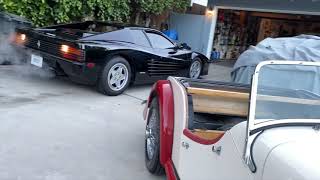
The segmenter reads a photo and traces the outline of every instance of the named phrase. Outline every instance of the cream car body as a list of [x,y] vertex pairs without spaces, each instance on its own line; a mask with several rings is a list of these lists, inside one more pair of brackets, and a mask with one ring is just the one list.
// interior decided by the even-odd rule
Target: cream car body
[[[320,119],[294,119],[272,120],[264,119],[261,121],[257,122],[256,113],[259,83],[259,71],[266,66],[270,65],[275,66],[279,65],[296,66],[320,67],[319,63],[288,61],[267,61],[259,64],[253,76],[252,90],[250,100],[250,108],[248,121],[242,122],[228,130],[219,141],[212,145],[205,145],[195,142],[183,134],[183,130],[187,127],[188,105],[186,92],[180,82],[173,78],[169,78],[173,88],[174,102],[174,111],[179,113],[174,113],[174,135],[172,153],[172,159],[176,172],[180,179],[185,180],[192,180],[196,179],[203,180],[207,179],[228,180],[274,180],[278,179],[303,180],[313,180],[320,179],[320,173],[319,169],[320,159],[320,134],[319,129]],[[305,102],[313,105],[319,105],[319,99]],[[317,74],[318,79],[320,74]]]

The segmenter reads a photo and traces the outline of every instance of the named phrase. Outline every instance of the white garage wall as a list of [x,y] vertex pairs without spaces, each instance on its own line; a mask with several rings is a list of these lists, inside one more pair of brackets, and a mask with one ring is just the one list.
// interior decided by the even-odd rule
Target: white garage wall
[[179,39],[178,40],[179,43],[187,43],[193,50],[201,53],[209,57],[211,52],[216,19],[216,14],[214,13],[211,15],[200,15],[186,14],[172,13],[170,16],[170,29],[177,30]]

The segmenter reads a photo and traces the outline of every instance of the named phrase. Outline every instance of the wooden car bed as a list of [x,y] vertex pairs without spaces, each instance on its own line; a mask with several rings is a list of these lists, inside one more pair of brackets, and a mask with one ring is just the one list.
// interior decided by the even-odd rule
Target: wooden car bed
[[[194,111],[189,120],[194,122],[192,122],[189,129],[191,130],[193,134],[197,136],[206,140],[213,140],[221,137],[221,135],[225,133],[225,129],[220,129],[228,123],[233,124],[230,127],[237,123],[243,122],[247,118],[249,103],[249,93],[230,88],[226,89],[220,88],[212,89],[205,88],[191,87],[187,87],[187,92],[192,98],[192,104],[188,103],[193,106],[188,108]],[[207,121],[202,121],[200,125],[194,126],[199,122],[196,122],[201,115],[201,119],[206,119]],[[238,117],[237,121],[230,121],[229,119],[234,117]],[[211,122],[215,125],[210,125]]]
[[[227,87],[229,88],[213,87],[209,88],[193,87],[186,87],[187,93],[192,97],[191,99],[192,103],[188,103],[193,106],[188,108],[193,112],[190,114],[189,121],[193,121],[189,125],[189,129],[196,135],[205,139],[213,139],[220,136],[227,130],[231,128],[236,124],[246,120],[248,115],[249,103],[249,92],[234,88]],[[288,97],[280,95],[267,95],[259,94],[256,99],[262,102],[273,102],[270,106],[279,106],[283,103],[290,104],[291,109],[297,108],[301,105],[307,105],[311,107],[315,107],[317,109],[320,105],[319,97],[313,98],[315,99],[304,97]],[[262,116],[270,117],[271,114],[269,110],[260,108],[259,115]],[[197,118],[199,118],[203,120],[197,126]],[[272,113],[278,113],[271,107],[273,109]],[[264,108],[269,108],[265,104]],[[233,121],[229,120],[233,118]]]
[[194,112],[195,112],[226,115],[246,117],[248,113],[249,94],[242,92],[226,90],[220,90],[210,89],[198,88],[188,87],[187,90],[188,94],[192,95],[193,101],[193,108]]

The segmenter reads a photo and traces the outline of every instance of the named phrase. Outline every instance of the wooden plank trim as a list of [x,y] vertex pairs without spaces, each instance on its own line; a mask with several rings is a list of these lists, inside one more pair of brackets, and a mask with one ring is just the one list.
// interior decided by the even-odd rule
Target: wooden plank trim
[[247,117],[247,113],[248,114],[246,110],[241,110],[231,109],[220,107],[215,107],[199,106],[194,106],[194,110],[195,112],[204,113],[218,114],[223,115],[230,115],[234,116]]
[[188,87],[187,90],[188,93],[190,94],[194,94],[204,96],[208,96],[224,98],[229,98],[237,100],[246,101],[248,102],[249,100],[249,93],[246,93],[231,91],[215,90],[211,89],[197,88],[191,87],[193,88]]

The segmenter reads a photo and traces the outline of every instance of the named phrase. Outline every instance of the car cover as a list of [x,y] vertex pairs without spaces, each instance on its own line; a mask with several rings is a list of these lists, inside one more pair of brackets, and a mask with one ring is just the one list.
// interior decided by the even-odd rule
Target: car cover
[[263,61],[272,60],[286,60],[307,61],[311,61],[315,62],[320,61],[320,37],[311,35],[300,35],[295,37],[281,38],[267,38],[259,43],[255,46],[250,46],[250,48],[240,55],[240,56],[236,62],[231,73],[231,77],[233,82],[249,84],[251,83],[251,77],[254,72],[256,65]]

